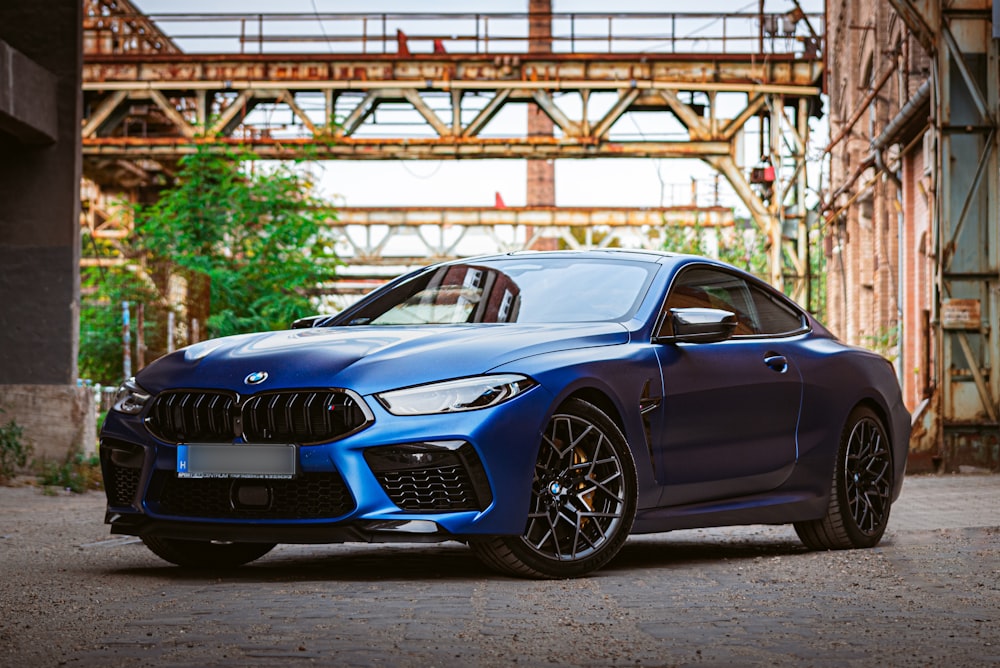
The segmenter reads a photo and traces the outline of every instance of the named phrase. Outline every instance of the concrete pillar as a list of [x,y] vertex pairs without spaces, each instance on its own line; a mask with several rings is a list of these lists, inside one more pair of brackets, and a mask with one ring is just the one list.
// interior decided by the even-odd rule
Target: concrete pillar
[[0,398],[0,421],[17,420],[38,455],[58,457],[93,444],[93,435],[82,434],[80,419],[86,419],[89,393],[76,387],[79,302],[79,213],[82,34],[82,3],[78,0],[50,0],[46,2],[8,2],[0,4]]

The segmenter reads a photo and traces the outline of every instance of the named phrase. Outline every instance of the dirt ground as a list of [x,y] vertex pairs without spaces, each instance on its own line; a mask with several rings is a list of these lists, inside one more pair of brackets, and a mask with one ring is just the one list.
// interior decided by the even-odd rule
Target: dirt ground
[[761,526],[677,532],[632,538],[611,565],[587,579],[537,583],[496,576],[481,566],[463,545],[396,546],[388,545],[281,546],[262,560],[235,572],[189,572],[161,562],[133,538],[111,536],[103,522],[102,493],[45,495],[35,487],[0,487],[0,666],[238,666],[257,665],[554,666],[794,665],[813,666],[1000,666],[1000,476],[908,478],[883,544],[869,551],[808,552],[788,527]]

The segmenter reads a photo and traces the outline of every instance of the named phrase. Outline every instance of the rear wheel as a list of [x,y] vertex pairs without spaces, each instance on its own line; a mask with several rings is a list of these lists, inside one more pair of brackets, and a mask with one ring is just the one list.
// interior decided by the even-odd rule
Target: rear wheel
[[562,578],[580,576],[600,568],[614,557],[627,539],[634,518],[636,506],[636,476],[634,463],[624,437],[611,419],[596,407],[579,399],[570,399],[552,416],[543,434],[535,467],[529,513],[524,533],[518,536],[500,536],[471,539],[470,543],[479,558],[491,567],[502,572],[531,578]]
[[183,567],[207,569],[237,567],[255,560],[265,555],[275,547],[275,543],[236,543],[190,540],[145,536],[142,541],[154,554],[169,562]]
[[796,523],[795,530],[805,545],[813,549],[843,549],[872,547],[880,541],[889,519],[893,487],[893,467],[888,437],[880,419],[868,408],[858,406],[850,415],[843,431],[834,471],[830,499],[826,515],[822,519]]

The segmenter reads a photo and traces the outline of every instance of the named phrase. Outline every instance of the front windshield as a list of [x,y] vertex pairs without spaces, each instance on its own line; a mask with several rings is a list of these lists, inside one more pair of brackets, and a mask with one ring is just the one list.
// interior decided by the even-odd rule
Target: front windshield
[[634,314],[657,265],[610,259],[574,258],[515,258],[472,264],[449,264],[422,273],[363,305],[346,324],[355,325],[407,325],[469,323],[538,323],[624,321]]

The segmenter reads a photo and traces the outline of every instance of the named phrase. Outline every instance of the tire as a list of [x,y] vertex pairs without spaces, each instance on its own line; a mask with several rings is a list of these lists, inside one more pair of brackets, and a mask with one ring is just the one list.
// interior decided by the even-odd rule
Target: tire
[[528,517],[523,535],[470,538],[470,546],[484,563],[497,571],[522,577],[545,579],[579,577],[604,566],[618,553],[628,536],[635,516],[637,492],[635,465],[625,439],[612,420],[595,406],[579,399],[570,399],[552,416],[542,436],[535,468]]
[[152,552],[164,560],[179,566],[200,569],[222,569],[238,567],[262,557],[275,547],[275,543],[229,543],[144,536],[141,540]]
[[851,412],[842,433],[834,470],[829,504],[824,518],[793,524],[796,532],[804,544],[811,549],[835,550],[874,547],[880,540],[888,523],[894,486],[892,458],[886,430],[874,412],[860,405]]

